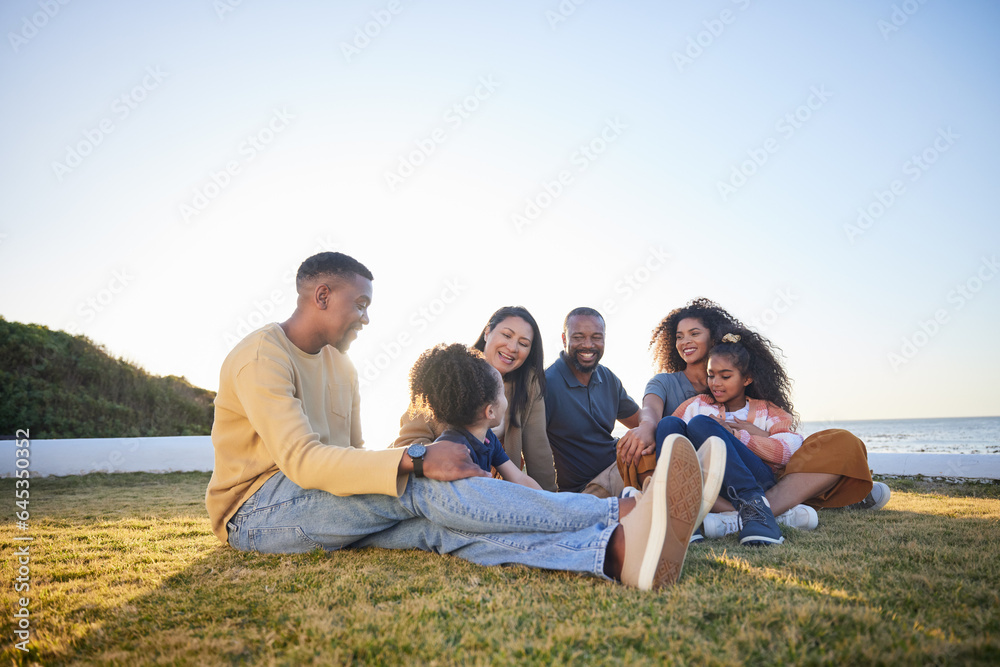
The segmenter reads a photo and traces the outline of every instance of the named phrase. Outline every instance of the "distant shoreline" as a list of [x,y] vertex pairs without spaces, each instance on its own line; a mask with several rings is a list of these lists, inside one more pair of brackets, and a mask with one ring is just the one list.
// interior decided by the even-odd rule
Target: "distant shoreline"
[[799,430],[805,436],[830,428],[843,428],[852,432],[864,441],[870,452],[946,453],[953,454],[1000,454],[1000,417],[958,417],[868,420],[803,421]]
[[835,423],[839,424],[856,423],[885,422],[923,422],[947,420],[969,420],[992,419],[1000,420],[1000,415],[987,415],[983,416],[961,417],[931,417],[909,418],[860,419],[845,419],[823,420],[803,420],[801,424],[824,424]]

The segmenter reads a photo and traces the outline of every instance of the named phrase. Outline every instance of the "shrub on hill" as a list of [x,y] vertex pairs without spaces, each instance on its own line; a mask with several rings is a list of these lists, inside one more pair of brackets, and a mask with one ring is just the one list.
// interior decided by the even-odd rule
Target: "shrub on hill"
[[122,359],[115,359],[102,347],[84,336],[74,336],[62,331],[53,331],[43,326],[9,322],[0,316],[0,435],[13,435],[17,429],[29,428],[32,438],[118,437],[198,435],[211,433],[214,392],[193,386],[182,376],[154,376]]

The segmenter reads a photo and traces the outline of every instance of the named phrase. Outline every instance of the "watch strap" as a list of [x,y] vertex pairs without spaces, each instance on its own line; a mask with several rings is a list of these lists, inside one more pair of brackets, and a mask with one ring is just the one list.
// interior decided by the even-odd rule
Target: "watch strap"
[[418,443],[410,446],[406,450],[412,461],[413,471],[414,476],[420,478],[424,477],[423,465],[426,452],[426,446]]

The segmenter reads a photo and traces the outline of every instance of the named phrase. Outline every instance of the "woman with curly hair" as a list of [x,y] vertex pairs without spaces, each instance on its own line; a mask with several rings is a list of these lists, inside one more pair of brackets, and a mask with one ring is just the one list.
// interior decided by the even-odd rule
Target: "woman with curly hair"
[[707,372],[708,352],[725,333],[746,327],[715,303],[705,298],[697,298],[683,307],[674,309],[654,328],[649,346],[658,372],[647,384],[640,414],[640,424],[623,436],[619,443],[619,457],[630,463],[638,463],[640,455],[653,452],[655,428],[661,418],[672,415],[679,405],[689,398],[707,391]]
[[[545,490],[556,491],[555,472],[552,453],[546,430],[544,365],[540,332],[537,323],[528,310],[520,306],[507,306],[499,309],[492,315],[473,346],[482,353],[487,363],[499,372],[504,381],[504,392],[509,406],[500,425],[493,429],[514,465],[521,467],[522,461],[528,475]],[[404,447],[414,444],[427,444],[439,438],[445,426],[426,413],[408,411],[401,417],[399,435],[392,446]]]
[[[659,373],[648,383],[640,416],[640,425],[623,436],[619,444],[619,464],[626,484],[639,487],[650,466],[656,464],[654,458],[656,426],[663,417],[670,416],[684,400],[708,391],[707,373],[708,353],[726,333],[749,329],[711,300],[699,298],[667,315],[654,330],[650,345]],[[864,443],[848,431],[841,429],[828,429],[808,436],[783,467],[776,471],[777,483],[764,494],[780,523],[810,529],[816,526],[815,512],[802,510],[802,504],[815,508],[843,507],[861,502],[869,507],[873,486]],[[789,396],[790,382],[782,370],[776,381],[785,397]],[[727,509],[729,504],[721,498],[716,510]],[[761,336],[771,351],[780,352]],[[731,533],[735,528],[734,521],[726,527]],[[889,490],[885,486],[882,497],[887,498]]]
[[442,344],[423,352],[410,371],[411,411],[424,413],[446,427],[437,439],[465,444],[474,462],[487,472],[493,470],[505,480],[541,490],[537,482],[512,463],[492,429],[502,422],[507,411],[507,401],[504,391],[504,383],[498,371],[485,361],[481,352],[460,344],[446,345]]

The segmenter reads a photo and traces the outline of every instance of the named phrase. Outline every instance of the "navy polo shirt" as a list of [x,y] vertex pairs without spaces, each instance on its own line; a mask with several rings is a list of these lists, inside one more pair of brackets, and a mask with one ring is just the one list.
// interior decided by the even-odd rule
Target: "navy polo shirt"
[[612,436],[616,421],[634,415],[640,408],[627,393],[618,377],[604,366],[598,364],[591,376],[588,385],[582,385],[576,378],[562,354],[546,371],[546,406],[547,432],[554,458],[559,491],[580,491],[601,472],[615,462],[617,438]]
[[466,429],[448,427],[434,442],[443,440],[461,443],[465,444],[469,449],[472,460],[486,472],[490,472],[492,467],[497,468],[504,463],[510,460],[497,437],[491,429],[487,429],[486,442],[481,441],[474,435]]

